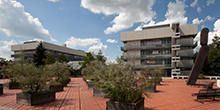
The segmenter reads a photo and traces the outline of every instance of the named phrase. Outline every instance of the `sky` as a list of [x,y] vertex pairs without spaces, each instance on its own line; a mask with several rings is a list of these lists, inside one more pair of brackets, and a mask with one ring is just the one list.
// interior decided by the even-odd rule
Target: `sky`
[[[211,43],[214,35],[220,36],[220,13],[216,10],[220,10],[220,0],[143,0],[0,0],[0,57],[6,58],[8,60],[13,58],[9,57],[14,53],[11,50],[11,45],[20,44],[27,41],[42,41],[52,43],[58,45],[67,44],[68,48],[84,50],[84,51],[97,53],[101,49],[108,62],[115,61],[116,56],[121,56],[122,53],[121,48],[123,44],[120,40],[120,32],[136,31],[140,30],[144,26],[149,26],[163,24],[169,24],[173,22],[180,22],[180,25],[193,24],[198,24],[198,34],[194,40],[199,41],[201,30],[206,27],[209,29],[209,43]],[[198,51],[200,46],[196,46],[195,51]]]

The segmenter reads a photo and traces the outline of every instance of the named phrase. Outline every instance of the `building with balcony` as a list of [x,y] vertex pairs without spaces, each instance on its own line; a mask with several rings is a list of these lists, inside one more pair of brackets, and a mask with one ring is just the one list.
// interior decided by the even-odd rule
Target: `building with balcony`
[[193,60],[194,49],[197,45],[197,42],[194,42],[194,39],[197,34],[198,30],[198,24],[181,25],[178,23],[173,23],[171,24],[160,25],[144,27],[140,31],[124,32],[121,33],[121,40],[124,44],[124,46],[120,48],[123,52],[122,58],[125,62],[133,64],[138,72],[142,69],[148,68],[152,68],[165,67],[165,72],[162,77],[183,78],[187,78],[190,73],[192,67],[194,63]]
[[[81,50],[79,50],[68,48],[67,49],[66,44],[64,44],[61,46],[60,46],[45,42],[42,42],[43,45],[46,50],[46,53],[51,53],[53,54],[55,58],[62,53],[70,60],[73,61],[81,61],[83,56],[87,55],[86,54],[86,52]],[[29,42],[24,42],[23,44],[13,45],[11,47],[11,51],[12,51],[15,53],[11,55],[12,58],[13,56],[15,60],[19,58],[19,55],[22,51],[24,54],[25,59],[32,60],[33,56],[34,52],[35,54],[36,49],[40,42],[36,41],[33,41]]]

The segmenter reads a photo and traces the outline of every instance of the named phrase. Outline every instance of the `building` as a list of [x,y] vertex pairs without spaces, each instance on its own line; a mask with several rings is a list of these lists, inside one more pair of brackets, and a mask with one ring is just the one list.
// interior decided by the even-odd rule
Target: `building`
[[143,27],[141,31],[123,32],[121,34],[121,40],[124,44],[124,47],[120,47],[123,52],[122,58],[124,61],[132,64],[135,65],[136,70],[139,71],[142,69],[147,68],[156,68],[164,66],[166,70],[164,74],[163,73],[163,77],[182,78],[187,78],[190,73],[192,67],[194,63],[193,56],[194,52],[194,48],[197,46],[197,42],[194,42],[194,39],[197,34],[198,30],[198,24],[181,25],[178,23],[171,23],[173,24],[157,25],[155,26]]
[[[83,56],[87,55],[86,54],[85,51],[72,49],[71,48],[67,48],[65,43],[61,46],[55,45],[50,43],[44,42],[42,42],[43,45],[46,50],[46,53],[53,53],[55,58],[62,53],[70,60],[73,61],[81,61]],[[11,55],[12,58],[13,56],[15,60],[19,58],[19,53],[20,55],[21,51],[24,53],[25,59],[32,59],[33,57],[34,52],[35,54],[36,49],[40,42],[36,41],[33,41],[29,42],[24,42],[23,44],[13,45],[11,47],[11,51],[12,51],[15,53]]]

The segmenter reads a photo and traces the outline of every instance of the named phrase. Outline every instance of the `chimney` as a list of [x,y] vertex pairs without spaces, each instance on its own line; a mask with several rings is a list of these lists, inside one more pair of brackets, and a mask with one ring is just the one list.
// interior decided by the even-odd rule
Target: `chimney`
[[66,44],[62,44],[63,47],[66,47]]

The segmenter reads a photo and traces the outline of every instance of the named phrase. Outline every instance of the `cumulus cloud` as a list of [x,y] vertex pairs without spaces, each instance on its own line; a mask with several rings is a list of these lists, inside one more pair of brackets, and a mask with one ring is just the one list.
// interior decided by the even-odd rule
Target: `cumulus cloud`
[[132,27],[134,23],[142,22],[146,23],[150,21],[154,17],[156,13],[152,11],[152,7],[154,3],[154,0],[135,0],[137,1],[131,0],[81,0],[81,6],[87,9],[94,13],[100,14],[102,13],[107,16],[110,15],[117,15],[111,23],[113,24],[112,27],[108,27],[105,31],[104,29],[105,34],[108,34]]
[[187,23],[188,19],[189,18],[185,17],[185,15],[186,11],[184,9],[188,6],[184,4],[186,3],[183,1],[176,0],[176,2],[169,2],[168,7],[168,9],[165,15],[166,19],[166,20],[156,23],[156,22],[152,20],[147,24],[144,25],[144,27],[147,26],[157,25],[164,24],[169,24],[173,22],[180,22],[181,25],[183,25]]
[[103,53],[104,56],[107,48],[107,45],[103,45],[101,42],[97,44],[92,45],[94,46],[89,47],[89,50],[87,51],[98,53],[100,49]]
[[194,7],[198,4],[198,0],[196,0],[190,4],[190,7]]
[[[213,39],[215,35],[220,36],[220,19],[216,20],[216,22],[214,23],[214,27],[213,31],[209,30],[208,40],[208,44],[211,44],[212,43],[212,39]],[[194,41],[198,41],[198,45],[195,49],[195,51],[198,51],[201,46],[200,45],[200,41],[199,43],[200,39],[200,33],[202,32],[199,32],[195,38]]]
[[64,43],[67,44],[68,47],[74,48],[78,46],[79,48],[79,46],[82,47],[90,46],[88,50],[89,51],[93,52],[97,52],[98,53],[100,49],[103,53],[104,55],[107,48],[107,45],[103,45],[103,44],[100,40],[99,38],[86,38],[84,39],[72,37],[70,38]]
[[209,4],[214,4],[215,0],[208,0],[207,2],[207,6],[211,5]]
[[202,18],[200,21],[198,18],[194,18],[196,19],[193,19],[192,23],[195,24],[199,24],[203,22]]
[[212,17],[208,15],[205,19],[205,20],[212,21],[216,18],[214,17]]
[[199,14],[202,10],[201,7],[197,7],[197,11]]
[[54,39],[53,40],[48,30],[44,29],[44,28],[38,18],[34,18],[30,13],[24,11],[24,6],[19,2],[12,0],[1,0],[0,5],[0,13],[1,11],[0,18],[0,31],[2,31],[8,36],[24,37],[31,38],[36,38],[53,41],[57,41]]
[[106,42],[113,43],[117,43],[118,41],[114,39],[107,39]]
[[60,2],[62,0],[46,0],[48,1],[56,3],[54,2]]
[[13,40],[9,41],[2,41],[2,39],[0,43],[1,43],[4,45],[0,47],[0,57],[7,58],[5,59],[10,60],[11,58],[12,51],[11,50],[11,45],[13,45],[17,44],[17,42]]

